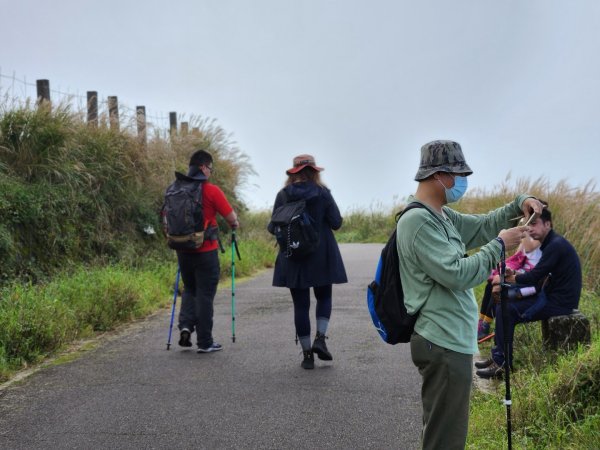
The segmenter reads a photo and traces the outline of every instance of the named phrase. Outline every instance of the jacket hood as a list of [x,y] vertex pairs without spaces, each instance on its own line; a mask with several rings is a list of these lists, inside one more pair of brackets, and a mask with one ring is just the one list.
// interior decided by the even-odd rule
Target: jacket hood
[[187,176],[196,180],[207,180],[207,178],[199,168],[200,167],[194,166],[189,166]]
[[299,182],[297,183],[293,183],[285,187],[284,190],[290,200],[303,199],[307,200],[314,197],[320,195],[321,191],[321,187],[314,183],[308,182]]
[[175,172],[175,176],[177,180],[191,182],[204,181],[208,179],[202,174],[191,177],[180,172]]

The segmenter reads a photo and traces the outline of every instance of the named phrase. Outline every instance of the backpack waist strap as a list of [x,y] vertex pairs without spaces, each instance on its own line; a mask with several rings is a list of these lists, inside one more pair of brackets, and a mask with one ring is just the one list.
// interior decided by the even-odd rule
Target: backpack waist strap
[[201,243],[207,240],[218,240],[218,226],[212,226],[203,231],[194,232],[186,235],[173,235],[167,234],[167,238],[171,241],[175,243],[183,243],[191,241]]

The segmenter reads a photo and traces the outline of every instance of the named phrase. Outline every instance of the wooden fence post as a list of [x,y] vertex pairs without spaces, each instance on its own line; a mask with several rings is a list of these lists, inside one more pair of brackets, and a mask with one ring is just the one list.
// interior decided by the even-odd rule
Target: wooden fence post
[[170,112],[169,115],[170,129],[170,133],[171,137],[172,137],[177,134],[177,113],[175,112]]
[[44,103],[50,104],[50,91],[49,80],[45,79],[36,80],[37,94],[37,102],[38,106]]
[[181,135],[184,137],[188,135],[188,133],[189,127],[188,122],[181,122]]
[[117,96],[108,96],[108,101],[109,119],[110,129],[118,132],[120,130],[119,117],[118,104],[118,100]]
[[200,131],[199,127],[193,127],[192,129],[192,133],[194,136],[198,136],[200,135]]
[[136,109],[137,128],[138,136],[139,141],[145,146],[147,141],[146,130],[146,113],[145,106],[137,106]]
[[90,126],[97,128],[98,126],[98,95],[97,91],[87,91],[87,121]]

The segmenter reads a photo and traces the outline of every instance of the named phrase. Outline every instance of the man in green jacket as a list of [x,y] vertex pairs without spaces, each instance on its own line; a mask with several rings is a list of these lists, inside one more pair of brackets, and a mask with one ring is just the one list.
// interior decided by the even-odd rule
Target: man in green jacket
[[[477,215],[459,213],[445,205],[459,200],[467,189],[467,176],[473,173],[466,162],[459,144],[452,141],[432,141],[421,147],[421,163],[415,179],[419,183],[416,193],[409,198],[409,202],[418,202],[428,209],[414,208],[403,215],[397,224],[397,245],[400,257],[400,271],[406,306],[409,313],[418,315],[410,345],[412,358],[422,377],[423,428],[422,433],[422,449],[461,449],[465,447],[468,425],[469,402],[472,380],[472,359],[477,350],[477,329],[478,309],[472,288],[485,281],[500,260],[502,250],[507,251],[517,247],[527,227],[512,227],[514,218],[522,214],[528,216],[533,212],[541,213],[543,206],[537,199],[527,195],[519,195],[514,201],[489,213]],[[465,251],[479,247],[478,251],[469,257]]]

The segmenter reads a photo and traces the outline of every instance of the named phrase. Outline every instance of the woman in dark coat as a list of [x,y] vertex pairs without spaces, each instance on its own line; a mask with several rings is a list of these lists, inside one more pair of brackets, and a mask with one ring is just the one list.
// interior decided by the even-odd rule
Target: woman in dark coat
[[[313,220],[319,235],[319,243],[317,249],[300,261],[289,259],[282,250],[277,255],[273,279],[273,286],[286,287],[290,289],[294,306],[294,320],[297,335],[303,349],[303,360],[301,366],[306,369],[314,369],[314,352],[321,360],[333,360],[332,355],[328,350],[325,342],[332,306],[332,284],[347,283],[347,277],[339,249],[332,231],[341,228],[342,218],[337,205],[328,188],[321,183],[319,172],[324,169],[316,166],[313,156],[304,154],[293,158],[293,168],[286,171],[288,178],[283,189],[277,193],[273,210],[286,203],[302,199],[306,200],[306,210]],[[317,331],[315,339],[311,346],[311,327],[309,315],[311,286],[317,301],[316,310]],[[275,234],[275,226],[270,222],[268,228],[271,233]]]

